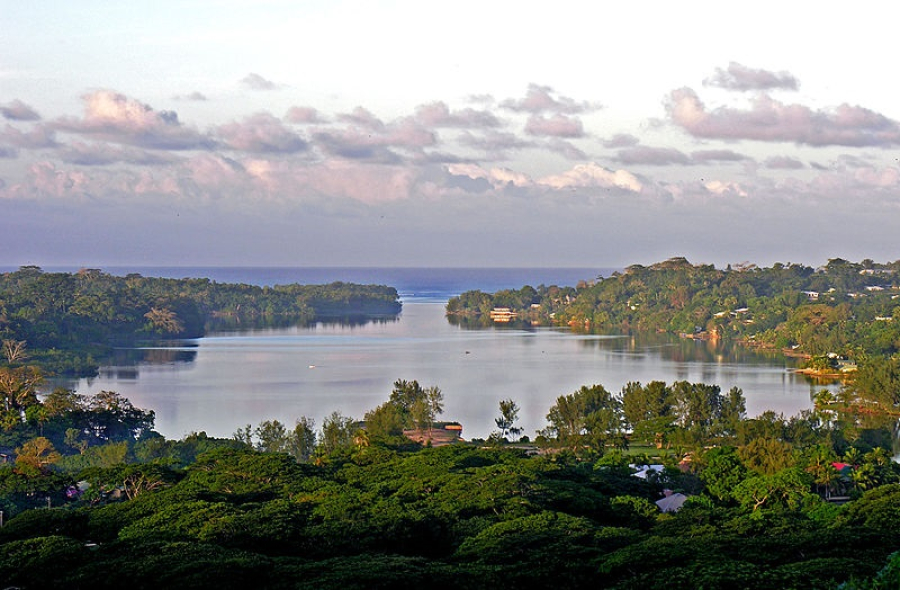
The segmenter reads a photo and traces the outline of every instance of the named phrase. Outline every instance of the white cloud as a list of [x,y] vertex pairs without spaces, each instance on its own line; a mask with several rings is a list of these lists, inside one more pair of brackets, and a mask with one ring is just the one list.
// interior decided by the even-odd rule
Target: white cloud
[[618,187],[633,192],[642,192],[643,184],[632,174],[624,170],[613,171],[593,163],[588,164],[579,165],[561,174],[545,177],[538,180],[538,184],[558,189],[597,187]]

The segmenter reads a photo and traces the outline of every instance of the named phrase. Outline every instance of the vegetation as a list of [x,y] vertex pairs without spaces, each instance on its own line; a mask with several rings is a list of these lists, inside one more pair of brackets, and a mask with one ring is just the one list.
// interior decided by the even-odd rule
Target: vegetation
[[[500,401],[496,429],[487,444],[432,445],[431,437],[410,436],[437,430],[444,394],[417,381],[396,381],[387,401],[367,413],[362,421],[334,412],[319,427],[306,416],[298,418],[293,427],[272,419],[244,427],[227,440],[197,433],[175,442],[153,431],[154,414],[109,391],[86,398],[64,388],[39,395],[42,372],[30,363],[21,337],[4,344],[7,362],[0,366],[0,583],[21,588],[469,588],[500,586],[619,589],[748,588],[865,590],[897,586],[900,556],[900,466],[892,460],[899,402],[900,361],[870,348],[854,349],[862,363],[837,394],[825,390],[816,396],[814,409],[789,417],[768,412],[748,418],[741,389],[685,381],[630,383],[615,393],[596,383],[558,397],[532,445],[526,436],[514,442],[519,408],[513,398]],[[567,316],[591,292],[599,297],[645,272],[644,279],[721,272],[672,260],[656,269],[635,269],[559,297],[558,317]],[[842,330],[864,314],[850,302],[813,304],[801,298],[770,328],[773,336],[802,308],[850,306],[842,312],[806,308],[807,323],[814,317],[844,317]],[[753,311],[741,312],[725,321],[750,329],[739,318],[749,313],[765,315],[770,296],[732,302]],[[150,314],[155,326],[188,323],[172,306],[175,316]],[[804,346],[821,338],[852,341],[815,326]],[[535,289],[527,308],[537,314],[546,288]],[[668,511],[665,502],[680,494],[684,503]],[[758,272],[755,269],[721,270],[724,275]],[[688,289],[685,309],[698,297]]]
[[819,269],[796,264],[774,264],[770,269],[749,265],[717,269],[711,265],[694,265],[679,257],[649,266],[632,265],[623,272],[572,288],[538,286],[487,294],[479,291],[466,292],[448,302],[447,313],[451,321],[482,325],[490,324],[489,312],[496,307],[507,307],[517,312],[520,319],[533,323],[567,325],[580,330],[666,332],[701,338],[737,340],[750,344],[788,350],[809,356],[833,354],[841,357],[891,356],[900,350],[900,303],[896,298],[900,291],[900,261],[882,265],[866,259],[858,264],[835,258]]
[[[173,442],[153,432],[153,412],[136,408],[113,391],[86,398],[62,389],[39,399],[31,370],[19,372],[20,405],[4,414],[3,439],[14,461],[0,467],[0,507],[6,521],[0,530],[0,580],[25,588],[149,588],[161,585],[177,588],[403,588],[416,586],[478,588],[508,584],[573,588],[727,588],[737,582],[744,588],[874,588],[895,578],[900,535],[895,525],[900,497],[900,468],[890,458],[892,424],[820,399],[815,410],[789,418],[770,413],[747,419],[740,390],[695,383],[630,383],[615,395],[598,384],[558,397],[534,446],[503,443],[516,430],[517,403],[503,399],[492,445],[421,446],[400,435],[408,427],[432,429],[443,399],[438,388],[398,379],[388,401],[366,415],[364,423],[333,412],[316,432],[313,421],[302,416],[292,429],[274,419],[239,429],[231,439],[214,439],[201,432]],[[690,496],[678,512],[664,512],[656,505],[670,490]],[[638,465],[661,464],[643,479],[633,476]]]
[[119,278],[94,269],[84,269],[76,273],[49,273],[28,265],[15,272],[0,274],[0,338],[3,355],[9,364],[20,365],[27,359],[49,371],[62,374],[93,375],[100,359],[110,352],[110,343],[146,339],[199,337],[212,328],[295,324],[326,318],[395,316],[400,310],[397,292],[391,287],[337,283],[326,285],[288,285],[261,287],[242,284],[223,284],[207,279],[177,279],[147,278],[135,273]]

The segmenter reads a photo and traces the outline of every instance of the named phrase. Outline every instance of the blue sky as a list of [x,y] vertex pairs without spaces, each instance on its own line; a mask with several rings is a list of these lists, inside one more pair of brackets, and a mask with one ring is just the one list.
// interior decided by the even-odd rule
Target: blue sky
[[895,33],[889,4],[876,2],[851,12],[845,3],[691,3],[371,2],[200,1],[28,3],[0,1],[0,265],[551,266],[622,266],[679,256],[720,266],[741,261],[821,263],[831,258],[895,260],[900,198],[900,106],[892,65]]

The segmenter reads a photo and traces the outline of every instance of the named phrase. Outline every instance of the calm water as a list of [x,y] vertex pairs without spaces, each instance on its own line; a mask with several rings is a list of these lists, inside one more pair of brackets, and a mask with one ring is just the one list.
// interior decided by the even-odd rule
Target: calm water
[[229,436],[239,427],[274,418],[292,425],[301,414],[321,422],[324,416],[335,410],[356,418],[388,399],[393,381],[403,378],[441,387],[445,397],[444,418],[462,421],[466,438],[485,437],[493,430],[499,400],[512,397],[521,407],[519,424],[529,436],[545,425],[545,415],[557,397],[597,382],[616,392],[629,381],[685,380],[719,384],[724,391],[735,385],[743,389],[751,417],[769,408],[790,415],[811,406],[811,395],[820,389],[788,371],[789,360],[759,356],[745,350],[719,350],[706,343],[656,337],[645,340],[622,337],[589,336],[548,328],[529,330],[504,328],[473,330],[451,325],[444,318],[444,294],[437,289],[422,300],[408,296],[399,320],[352,326],[320,324],[310,327],[222,334],[156,349],[126,354],[118,365],[103,368],[100,378],[68,384],[84,395],[106,389],[121,392],[137,406],[156,410],[158,431],[173,439],[201,429],[214,436]]

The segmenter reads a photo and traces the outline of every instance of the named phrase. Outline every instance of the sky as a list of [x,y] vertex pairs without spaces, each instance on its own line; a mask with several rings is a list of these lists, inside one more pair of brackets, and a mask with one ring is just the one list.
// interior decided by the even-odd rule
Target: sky
[[621,267],[685,256],[693,263],[821,264],[830,259],[896,261],[900,210],[900,86],[895,77],[896,32],[890,3],[873,1],[851,10],[845,2],[510,2],[157,0],[153,2],[0,0],[0,266],[260,266]]

